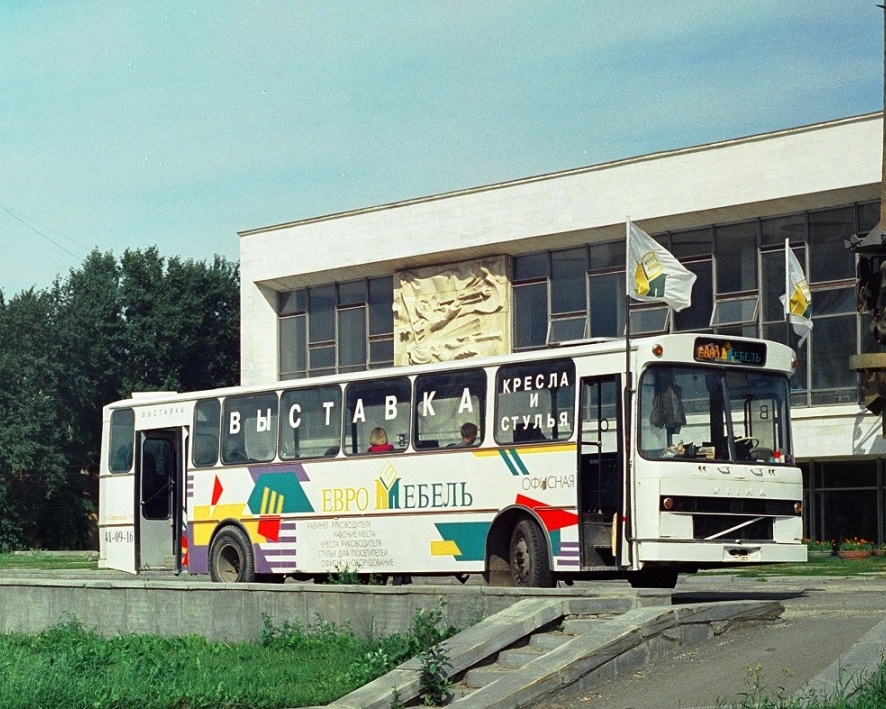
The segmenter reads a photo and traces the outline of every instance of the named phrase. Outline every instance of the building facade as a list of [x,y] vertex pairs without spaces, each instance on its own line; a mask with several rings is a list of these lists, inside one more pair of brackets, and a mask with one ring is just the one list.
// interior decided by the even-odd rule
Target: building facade
[[[241,383],[254,384],[395,365],[422,363],[533,349],[564,341],[623,335],[625,322],[625,222],[627,217],[657,239],[697,276],[690,307],[676,314],[656,304],[631,303],[631,333],[685,331],[764,337],[790,343],[801,362],[792,381],[794,449],[804,470],[806,534],[821,539],[858,535],[886,543],[886,445],[880,419],[864,409],[858,374],[849,368],[850,355],[880,350],[869,332],[867,316],[856,313],[856,258],[843,241],[873,228],[879,221],[883,117],[878,113],[651,155],[241,232]],[[814,330],[802,346],[784,323],[785,239],[804,268],[812,293]]]

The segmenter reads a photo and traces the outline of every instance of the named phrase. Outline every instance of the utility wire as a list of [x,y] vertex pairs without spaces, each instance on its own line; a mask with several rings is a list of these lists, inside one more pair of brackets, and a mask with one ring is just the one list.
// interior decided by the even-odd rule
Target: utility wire
[[39,230],[21,218],[6,207],[0,203],[0,210],[2,210],[11,216],[19,222],[55,246],[76,259],[80,259],[80,257]]

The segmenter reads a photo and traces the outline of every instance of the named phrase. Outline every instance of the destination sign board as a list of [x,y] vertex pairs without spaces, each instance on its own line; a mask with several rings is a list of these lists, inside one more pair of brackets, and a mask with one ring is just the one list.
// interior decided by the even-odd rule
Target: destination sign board
[[694,344],[693,355],[695,360],[701,362],[729,364],[761,367],[766,365],[767,345],[763,342],[755,342],[739,341],[710,337],[697,337]]

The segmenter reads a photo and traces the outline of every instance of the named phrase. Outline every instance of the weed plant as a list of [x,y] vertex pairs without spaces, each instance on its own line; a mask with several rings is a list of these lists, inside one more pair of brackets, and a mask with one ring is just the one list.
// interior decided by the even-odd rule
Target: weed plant
[[64,622],[37,635],[6,634],[0,637],[0,709],[63,707],[70,709],[226,709],[248,707],[271,709],[328,704],[430,647],[426,642],[438,642],[457,631],[453,628],[438,628],[442,613],[440,605],[435,611],[416,612],[409,632],[373,640],[361,639],[348,630],[320,621],[305,629],[293,622],[274,627],[266,617],[257,643],[213,643],[199,636],[171,637],[132,635],[104,638],[75,621]]
[[418,609],[413,616],[409,631],[379,638],[373,649],[365,655],[363,663],[357,665],[352,668],[352,678],[358,682],[357,686],[361,686],[393,669],[410,658],[418,656],[457,633],[460,629],[453,626],[441,626],[445,601],[441,598],[433,610]]
[[842,678],[843,686],[840,691],[825,695],[817,695],[801,698],[786,698],[780,690],[775,699],[768,696],[766,690],[759,685],[759,674],[740,704],[720,704],[721,709],[881,709],[886,706],[886,664],[881,656],[879,670],[866,682],[859,682],[857,677]]
[[346,564],[343,566],[336,565],[334,569],[328,573],[326,582],[335,585],[356,585],[361,583],[361,579],[357,569],[352,569]]
[[450,664],[448,651],[443,642],[422,652],[418,656],[421,666],[419,681],[419,696],[425,706],[442,706],[448,703],[449,695],[452,684],[449,674]]
[[326,583],[334,585],[386,585],[387,580],[387,576],[378,574],[360,574],[358,567],[351,568],[346,564],[343,566],[337,565],[327,574]]

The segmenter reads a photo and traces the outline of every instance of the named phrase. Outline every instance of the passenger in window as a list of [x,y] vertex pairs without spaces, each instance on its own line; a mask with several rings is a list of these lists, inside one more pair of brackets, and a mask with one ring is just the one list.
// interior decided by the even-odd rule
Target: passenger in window
[[368,453],[376,453],[394,451],[394,446],[388,442],[386,431],[380,427],[376,427],[371,431],[369,439],[370,445],[368,448]]
[[462,447],[469,447],[477,444],[476,440],[478,432],[478,428],[473,422],[465,422],[461,427],[460,431],[462,439],[459,445]]

